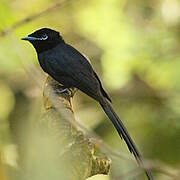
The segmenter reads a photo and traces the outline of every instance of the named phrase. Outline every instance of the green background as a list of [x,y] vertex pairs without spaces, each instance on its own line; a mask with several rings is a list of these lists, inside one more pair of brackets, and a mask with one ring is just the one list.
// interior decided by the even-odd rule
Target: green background
[[[180,167],[180,52],[180,1],[176,0],[87,0],[77,0],[65,1],[63,5],[38,17],[30,21],[11,29],[18,21],[37,13],[59,1],[47,0],[0,0],[0,30],[7,34],[0,34],[0,145],[2,153],[7,151],[8,161],[13,166],[17,166],[13,159],[16,159],[16,154],[14,148],[7,150],[8,145],[14,144],[14,140],[11,127],[15,119],[20,119],[24,122],[38,112],[42,110],[42,90],[43,84],[38,75],[32,73],[34,68],[45,78],[44,74],[41,70],[38,63],[35,51],[29,43],[19,40],[38,28],[49,27],[58,30],[64,38],[66,42],[72,45],[88,57],[89,57],[94,68],[112,98],[113,106],[116,111],[120,116],[144,157],[151,160],[161,162],[167,166],[166,171],[174,171]],[[97,133],[113,150],[131,157],[124,142],[120,140],[115,130],[97,103],[80,92],[78,92],[73,100],[73,106],[76,118],[81,124]],[[110,176],[97,176],[90,179],[97,180],[105,180],[117,178],[136,167],[136,164],[127,162],[119,158],[114,158]],[[154,176],[159,180],[172,179],[155,169]],[[129,176],[125,179],[134,179]],[[21,126],[20,122],[17,126]]]

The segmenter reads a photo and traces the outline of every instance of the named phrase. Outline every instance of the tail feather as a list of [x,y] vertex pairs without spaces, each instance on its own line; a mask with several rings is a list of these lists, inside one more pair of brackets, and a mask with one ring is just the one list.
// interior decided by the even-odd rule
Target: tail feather
[[[143,163],[142,158],[139,152],[136,147],[136,146],[130,136],[127,130],[118,116],[114,111],[110,103],[104,98],[100,103],[104,111],[115,127],[118,132],[118,133],[121,138],[123,138],[127,145],[130,152],[133,154],[137,161],[139,165],[143,167]],[[145,168],[145,172],[148,178],[148,180],[153,180],[153,178],[150,171],[146,169]]]

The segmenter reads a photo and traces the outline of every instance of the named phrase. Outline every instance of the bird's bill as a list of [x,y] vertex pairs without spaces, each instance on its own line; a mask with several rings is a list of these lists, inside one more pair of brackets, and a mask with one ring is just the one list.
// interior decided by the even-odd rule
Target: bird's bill
[[30,41],[34,41],[39,40],[39,38],[28,36],[25,37],[20,39],[23,40]]

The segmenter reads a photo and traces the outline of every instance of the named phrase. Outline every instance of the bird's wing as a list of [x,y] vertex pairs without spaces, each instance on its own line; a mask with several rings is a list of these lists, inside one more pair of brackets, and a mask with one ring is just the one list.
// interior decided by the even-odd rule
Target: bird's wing
[[53,56],[53,62],[52,64],[52,59],[46,62],[50,70],[49,74],[54,75],[54,78],[60,82],[65,82],[67,86],[71,87],[75,87],[79,89],[88,95],[92,97],[97,100],[98,100],[98,96],[100,96],[101,89],[100,86],[100,80],[97,79],[91,65],[85,57],[75,49],[69,45],[60,48],[57,56]]
[[[91,87],[94,87],[93,90],[96,90],[95,94],[96,92],[97,94],[97,89],[98,87],[101,92],[101,94],[111,102],[111,100],[109,96],[106,91],[105,91],[99,78],[95,71],[93,69],[90,63],[90,61],[87,57],[83,55],[78,51],[71,46],[69,45],[66,46],[69,52],[70,51],[67,58],[68,58],[70,53],[74,62],[76,62],[75,65],[80,76],[82,75],[83,75],[84,79],[82,83],[84,84],[86,83],[90,83],[91,80]],[[79,77],[79,76],[77,77],[78,79]],[[82,79],[81,80],[82,82]],[[92,85],[93,83],[93,86]],[[88,85],[87,86],[88,88]]]

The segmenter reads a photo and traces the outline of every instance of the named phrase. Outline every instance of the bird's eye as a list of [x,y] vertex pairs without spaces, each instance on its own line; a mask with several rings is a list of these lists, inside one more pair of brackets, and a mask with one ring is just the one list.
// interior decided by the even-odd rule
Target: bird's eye
[[39,39],[43,40],[47,40],[48,39],[48,35],[47,34],[43,34],[45,35],[41,35],[43,36]]

